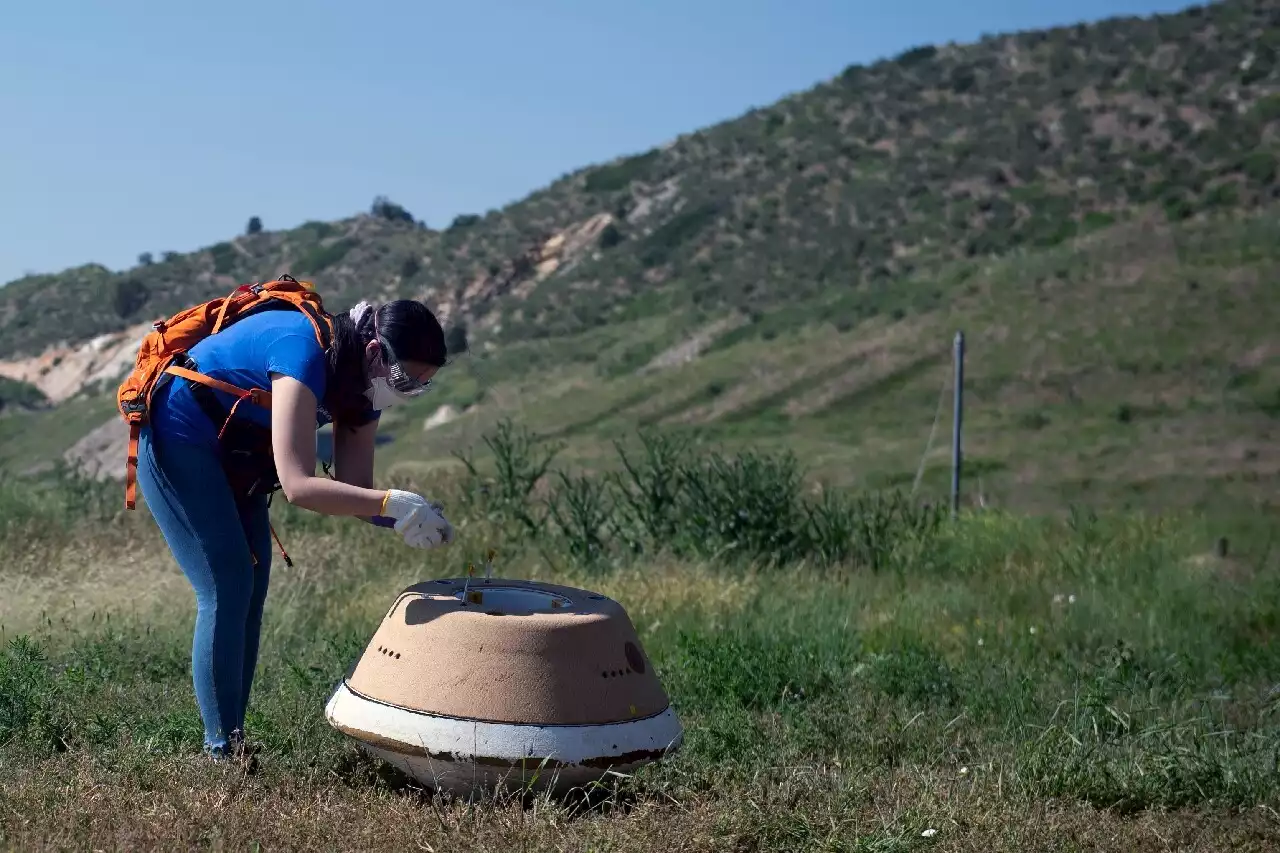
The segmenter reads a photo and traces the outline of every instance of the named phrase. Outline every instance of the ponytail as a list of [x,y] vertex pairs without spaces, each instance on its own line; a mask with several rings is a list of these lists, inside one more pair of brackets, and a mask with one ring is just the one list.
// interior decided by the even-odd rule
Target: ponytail
[[363,392],[367,383],[364,361],[364,352],[368,342],[373,339],[373,313],[368,303],[362,301],[349,311],[334,315],[333,339],[328,354],[328,372],[324,404],[337,424],[354,428],[370,421],[368,401]]

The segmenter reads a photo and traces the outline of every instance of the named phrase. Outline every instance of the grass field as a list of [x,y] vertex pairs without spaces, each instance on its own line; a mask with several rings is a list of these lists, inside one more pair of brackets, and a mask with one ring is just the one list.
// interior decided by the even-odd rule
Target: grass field
[[[919,46],[664,145],[569,173],[517,203],[431,226],[380,195],[365,216],[282,229],[272,218],[193,253],[148,252],[118,274],[97,264],[16,280],[0,290],[0,354],[8,361],[79,344],[285,270],[316,282],[331,311],[390,296],[421,296],[472,349],[437,375],[436,390],[381,420],[376,480],[442,499],[462,538],[441,552],[410,551],[390,532],[275,505],[273,519],[294,566],[275,556],[248,735],[265,746],[255,767],[207,762],[189,669],[195,598],[146,512],[122,513],[121,484],[80,481],[61,465],[65,452],[114,413],[110,381],[50,407],[29,386],[0,386],[0,850],[845,851],[1280,851],[1280,567],[1275,506],[1280,479],[1280,148],[1276,0],[1233,0],[1175,14],[988,37],[973,46]],[[625,605],[687,731],[683,750],[590,800],[502,797],[467,804],[432,795],[362,754],[324,721],[323,704],[403,587],[461,573],[495,545],[501,574],[600,589]],[[966,339],[961,513],[947,512],[954,334]]]
[[[119,487],[46,474],[16,479],[109,415],[109,402],[89,395],[52,410],[0,419],[0,640],[0,846],[19,849],[181,849],[958,850],[1280,850],[1279,577],[1273,545],[1279,375],[1271,284],[1280,270],[1275,214],[1173,226],[1138,220],[1043,253],[958,265],[943,276],[905,280],[883,293],[852,291],[759,317],[731,319],[700,357],[677,369],[640,371],[655,356],[697,334],[702,320],[637,316],[578,336],[483,350],[449,368],[439,392],[384,419],[393,442],[379,449],[380,479],[443,499],[463,538],[443,553],[411,552],[386,532],[275,507],[276,526],[296,566],[276,562],[249,733],[267,745],[256,773],[205,765],[188,666],[194,599],[145,512],[121,514]],[[401,587],[426,578],[457,575],[493,544],[505,573],[603,589],[627,607],[687,729],[687,748],[598,802],[444,802],[367,760],[323,722],[323,702]],[[946,513],[952,334],[966,331],[965,475],[961,518]],[[428,432],[422,421],[445,402],[463,414]]]
[[[945,512],[886,496],[814,494],[780,456],[683,456],[662,442],[628,445],[629,460],[654,459],[629,481],[571,477],[528,489],[537,458],[516,429],[495,441],[507,475],[481,465],[489,496],[478,500],[475,479],[434,480],[420,487],[445,501],[462,537],[451,549],[423,555],[384,531],[276,507],[276,526],[296,566],[276,562],[248,731],[266,747],[254,772],[205,764],[188,668],[193,599],[145,512],[123,517],[115,485],[2,481],[0,717],[0,846],[13,849],[832,850],[1260,850],[1280,848],[1280,694],[1277,690],[1280,581],[1267,516],[1241,517],[1232,529],[1194,515],[1071,512],[1048,516],[969,510],[952,523]],[[431,797],[358,753],[323,721],[322,704],[399,589],[420,579],[456,574],[494,544],[501,574],[561,581],[606,591],[626,606],[687,730],[686,749],[595,800],[459,803]],[[734,519],[716,509],[729,501],[750,510]]]

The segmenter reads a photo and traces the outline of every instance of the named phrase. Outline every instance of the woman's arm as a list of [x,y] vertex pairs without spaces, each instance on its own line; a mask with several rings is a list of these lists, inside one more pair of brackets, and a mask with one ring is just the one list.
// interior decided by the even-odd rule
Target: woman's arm
[[[378,422],[375,420],[354,428],[349,428],[337,423],[333,425],[333,448],[334,474],[339,481],[364,488],[372,488],[375,456],[375,444]],[[359,516],[361,520],[371,523],[379,523],[377,518],[370,516]],[[385,519],[385,524],[389,524],[391,520]]]
[[375,449],[375,441],[378,424],[376,420],[353,429],[335,423],[333,427],[334,469],[336,477],[342,482],[364,488],[372,488],[373,484]]
[[[272,405],[271,426],[273,451],[277,472],[285,497],[292,504],[324,515],[368,517],[380,514],[387,492],[316,475],[315,438],[317,401],[310,389],[296,379],[272,372]],[[335,462],[339,452],[335,442]]]

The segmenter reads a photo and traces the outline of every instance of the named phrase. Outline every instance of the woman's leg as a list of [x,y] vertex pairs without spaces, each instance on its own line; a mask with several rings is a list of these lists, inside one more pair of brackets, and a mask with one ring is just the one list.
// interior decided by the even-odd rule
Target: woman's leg
[[263,612],[270,580],[273,538],[270,529],[269,514],[266,498],[253,498],[241,507],[241,520],[251,548],[258,561],[253,574],[253,585],[246,617],[241,699],[241,703],[237,719],[237,727],[244,730],[244,722],[256,669]]
[[217,456],[207,448],[185,444],[165,445],[157,442],[150,429],[143,430],[139,445],[138,484],[149,510],[155,518],[175,558],[196,593],[197,613],[192,650],[194,688],[204,725],[206,750],[222,754],[229,750],[228,735],[240,725],[243,705],[246,624],[254,591],[253,562],[239,512]]

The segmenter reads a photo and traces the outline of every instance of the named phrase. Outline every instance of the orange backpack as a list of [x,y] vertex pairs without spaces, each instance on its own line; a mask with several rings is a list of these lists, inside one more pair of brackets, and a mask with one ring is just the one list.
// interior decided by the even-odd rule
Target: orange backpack
[[192,380],[228,393],[237,398],[227,418],[228,424],[236,408],[245,400],[269,410],[271,397],[267,390],[256,388],[245,390],[181,366],[189,350],[202,340],[252,313],[277,307],[277,302],[301,310],[311,322],[320,345],[327,350],[332,340],[333,322],[311,282],[300,282],[288,275],[267,282],[241,285],[227,297],[220,297],[189,308],[165,320],[157,321],[141,343],[134,368],[118,387],[117,407],[130,429],[126,473],[126,509],[135,510],[138,442],[141,429],[148,421],[148,413],[157,381],[166,373]]

